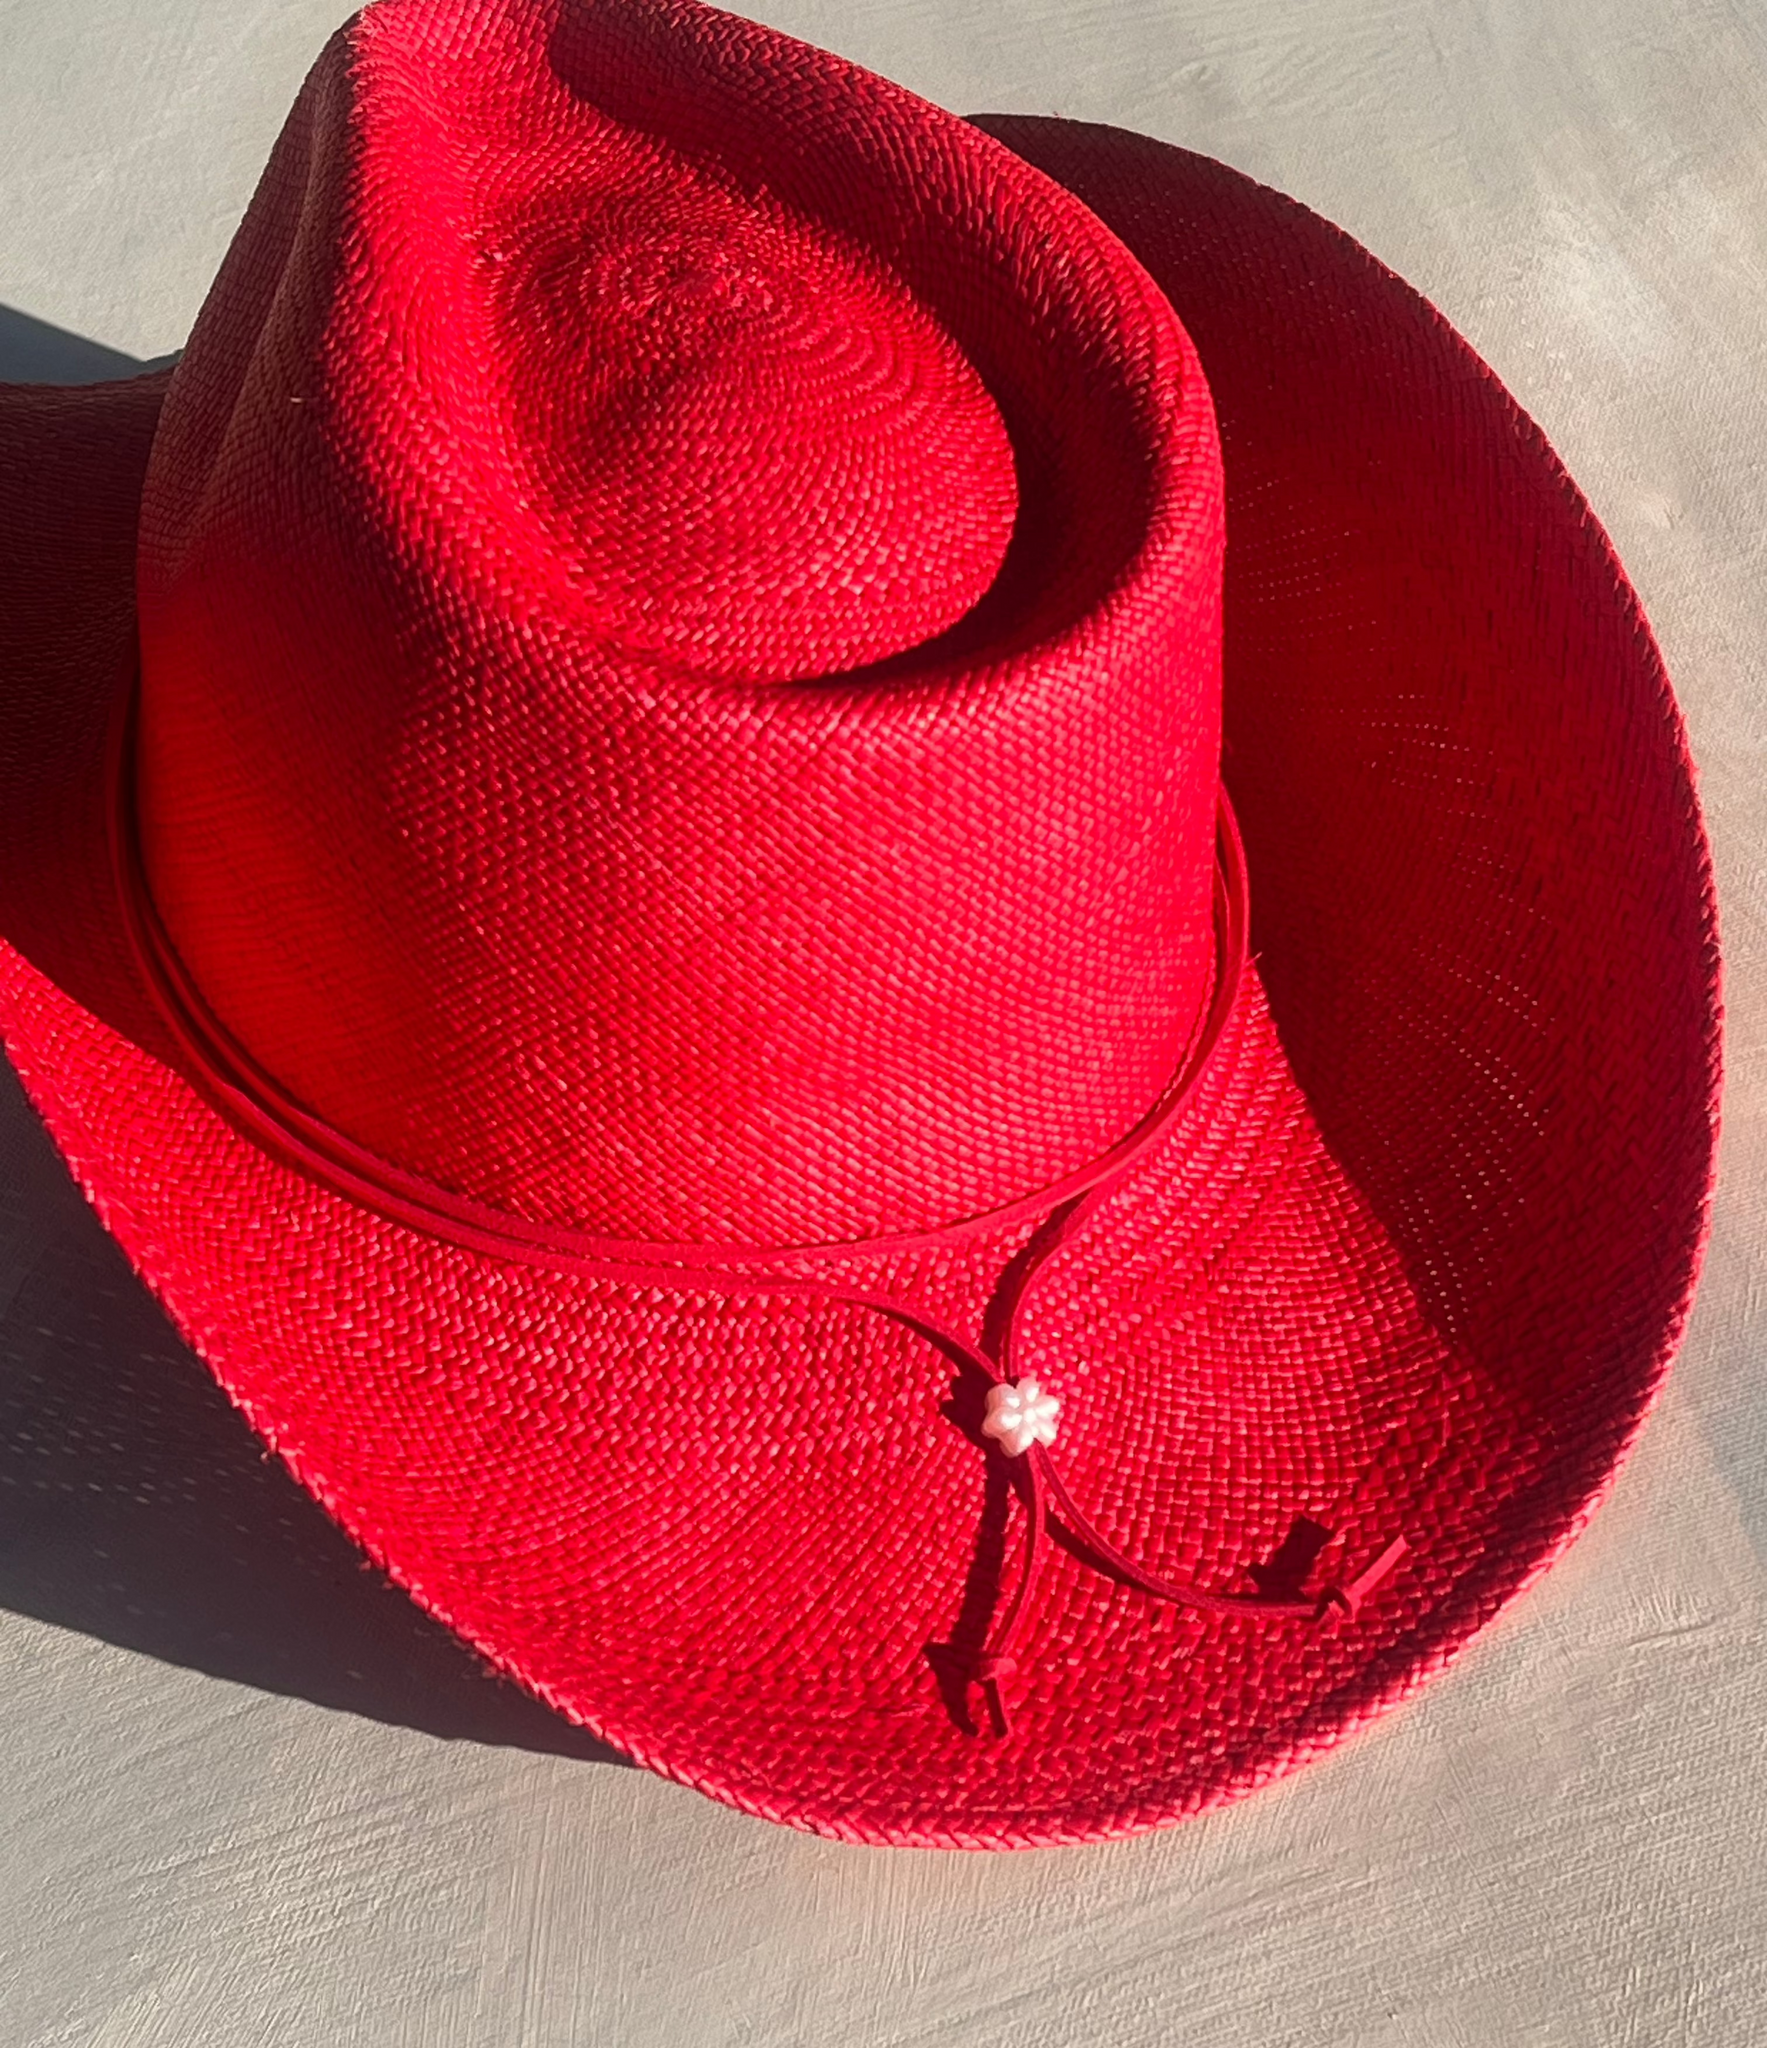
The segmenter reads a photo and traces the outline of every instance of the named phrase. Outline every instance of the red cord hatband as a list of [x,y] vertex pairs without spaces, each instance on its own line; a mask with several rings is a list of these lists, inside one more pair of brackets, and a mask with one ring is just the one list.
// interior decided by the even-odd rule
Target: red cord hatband
[[[1219,798],[1214,904],[1217,968],[1212,995],[1162,1095],[1132,1130],[1091,1163],[1011,1203],[937,1228],[846,1241],[766,1246],[617,1240],[533,1221],[472,1200],[406,1171],[357,1145],[289,1097],[214,1018],[173,947],[149,893],[139,849],[132,778],[134,687],[125,692],[112,723],[108,765],[110,839],[124,932],[141,978],[206,1095],[248,1138],[333,1194],[442,1243],[536,1267],[635,1285],[668,1285],[690,1293],[795,1295],[862,1307],[906,1325],[993,1384],[1013,1382],[1012,1343],[1022,1302],[1051,1255],[1078,1231],[1128,1169],[1190,1102],[1233,1010],[1248,956],[1247,882],[1242,841],[1225,789]],[[1350,1617],[1406,1553],[1406,1540],[1396,1535],[1359,1573],[1309,1596],[1211,1591],[1147,1571],[1110,1543],[1075,1502],[1041,1442],[1010,1462],[1024,1504],[1022,1564],[1011,1592],[967,1674],[985,1693],[995,1734],[1011,1732],[1004,1684],[1018,1669],[1015,1647],[1041,1568],[1051,1510],[1096,1565],[1148,1595],[1205,1614],[1319,1622],[1336,1610]],[[1040,1215],[1046,1221],[1015,1270],[993,1353],[912,1304],[766,1269],[768,1260],[911,1250]]]

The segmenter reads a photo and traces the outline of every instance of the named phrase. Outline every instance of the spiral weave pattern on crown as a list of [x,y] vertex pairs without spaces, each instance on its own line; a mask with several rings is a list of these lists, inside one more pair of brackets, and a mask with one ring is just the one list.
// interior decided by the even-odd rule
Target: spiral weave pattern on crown
[[1089,212],[974,128],[835,58],[705,7],[624,0],[384,0],[337,36],[307,82],[173,383],[143,502],[140,806],[147,871],[170,936],[216,1014],[295,1097],[396,1164],[529,1216],[632,1237],[798,1239],[927,1226],[1013,1197],[1103,1150],[1155,1097],[1206,995],[1219,699],[1220,479],[1211,408],[1190,344],[1151,281]]

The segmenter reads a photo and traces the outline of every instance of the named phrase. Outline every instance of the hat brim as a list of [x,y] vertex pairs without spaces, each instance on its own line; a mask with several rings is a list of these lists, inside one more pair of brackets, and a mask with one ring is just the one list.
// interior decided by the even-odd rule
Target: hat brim
[[[1061,1548],[1029,1614],[1013,1734],[978,1732],[939,1646],[975,1647],[1012,1568],[1003,1466],[981,1450],[947,1359],[909,1329],[850,1307],[559,1277],[429,1241],[317,1187],[249,1144],[186,1079],[129,962],[105,850],[102,768],[108,718],[133,665],[132,562],[137,498],[165,376],[84,390],[0,392],[0,1029],[29,1095],[106,1226],[237,1405],[340,1524],[426,1608],[565,1714],[654,1769],[767,1818],[858,1841],[975,1847],[1079,1841],[1151,1828],[1235,1796],[1324,1750],[1438,1670],[1574,1537],[1625,1455],[1681,1333],[1705,1234],[1718,1088],[1718,969],[1709,863],[1680,721],[1654,642],[1601,530],[1538,431],[1437,313],[1350,239],[1303,207],[1208,159],[1103,127],[1002,115],[978,123],[1084,199],[1160,281],[1196,342],[1216,400],[1227,476],[1226,774],[1248,844],[1256,967],[1196,1100],[1048,1270],[1021,1323],[1019,1362],[1063,1395],[1062,1474],[1104,1533],[1153,1569],[1240,1588],[1311,1518],[1357,1555],[1402,1532],[1411,1551],[1359,1615],[1316,1626],[1163,1607]],[[973,1330],[1026,1225],[951,1252],[899,1254],[839,1269]]]

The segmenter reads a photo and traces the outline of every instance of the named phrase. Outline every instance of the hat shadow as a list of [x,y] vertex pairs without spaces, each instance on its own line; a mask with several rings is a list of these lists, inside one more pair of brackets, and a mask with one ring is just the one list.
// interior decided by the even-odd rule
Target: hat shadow
[[147,360],[138,359],[41,320],[12,307],[0,303],[0,382],[78,385],[101,383],[142,375],[176,362],[178,352]]
[[369,1563],[260,1442],[169,1324],[72,1183],[10,1069],[0,1062],[0,1607],[178,1666],[429,1735],[608,1763],[626,1759],[496,1674]]

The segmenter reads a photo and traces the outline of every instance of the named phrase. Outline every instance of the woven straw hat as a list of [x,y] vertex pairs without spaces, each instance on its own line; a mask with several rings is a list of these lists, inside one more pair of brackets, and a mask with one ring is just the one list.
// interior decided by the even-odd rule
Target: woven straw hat
[[319,56],[175,371],[103,389],[0,391],[0,1026],[31,1098],[108,1228],[254,1427],[372,1558],[498,1666],[644,1764],[771,1819],[863,1841],[984,1847],[1075,1841],[1170,1823],[1320,1753],[1440,1668],[1575,1536],[1632,1441],[1682,1329],[1703,1239],[1718,1093],[1717,950],[1707,855],[1679,717],[1641,610],[1588,506],[1494,377],[1420,297],[1318,216],[1214,162],[1131,134],[1047,118],[958,119],[833,56],[688,0],[380,0]]

